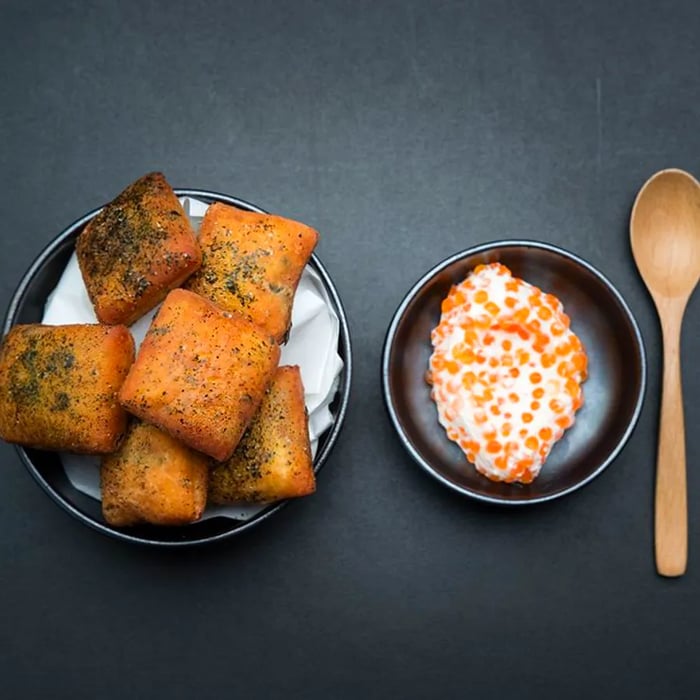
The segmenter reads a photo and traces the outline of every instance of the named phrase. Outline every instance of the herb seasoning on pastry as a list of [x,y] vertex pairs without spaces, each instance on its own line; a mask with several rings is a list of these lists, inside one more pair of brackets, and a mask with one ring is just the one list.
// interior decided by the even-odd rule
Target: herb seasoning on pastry
[[238,313],[263,327],[279,342],[284,342],[290,327],[293,298],[303,271],[318,240],[318,233],[312,228],[302,223],[278,216],[245,211],[220,203],[214,203],[208,209],[200,225],[199,240],[202,251],[202,267],[187,281],[186,288],[208,298],[224,310]]
[[78,238],[76,248],[79,265],[88,294],[100,322],[108,324],[131,324],[162,301],[169,291],[183,283],[201,264],[201,254],[194,232],[181,204],[163,175],[159,173],[149,173],[130,185],[89,222]]

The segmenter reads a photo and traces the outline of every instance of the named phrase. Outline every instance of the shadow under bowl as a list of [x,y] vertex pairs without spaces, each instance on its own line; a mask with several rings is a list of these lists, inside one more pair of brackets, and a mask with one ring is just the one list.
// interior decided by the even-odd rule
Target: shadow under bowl
[[[609,280],[589,263],[569,252],[552,245],[533,241],[496,241],[463,251],[438,264],[418,281],[401,302],[388,329],[382,357],[382,387],[389,416],[406,450],[422,468],[445,485],[463,494],[485,502],[508,505],[524,505],[551,500],[578,489],[600,474],[620,453],[630,436],[640,415],[646,386],[646,359],[641,333],[628,305]],[[501,262],[516,276],[558,297],[571,321],[571,327],[581,340],[588,356],[588,377],[583,385],[584,405],[577,413],[575,424],[553,448],[538,477],[529,485],[493,482],[477,472],[457,445],[448,439],[441,425],[425,377],[432,351],[430,332],[439,324],[442,302],[453,285],[462,282],[476,265]]]
[[[141,525],[125,528],[114,527],[106,523],[102,515],[100,502],[75,489],[66,476],[58,453],[15,446],[21,458],[36,481],[53,500],[78,520],[103,534],[132,543],[168,547],[197,545],[222,540],[249,530],[279,511],[288,501],[273,503],[252,518],[242,521],[222,516],[215,517],[185,526],[170,527]],[[14,325],[25,323],[40,323],[47,297],[56,286],[74,250],[76,239],[85,226],[102,208],[98,208],[79,219],[57,236],[38,256],[20,282],[13,296],[4,322],[3,335]],[[339,320],[339,354],[344,363],[337,394],[330,408],[334,416],[333,424],[320,438],[314,464],[314,472],[318,472],[326,461],[338,437],[345,418],[351,389],[352,359],[349,329],[345,312],[337,291],[328,273],[315,253],[308,264],[320,277]],[[195,189],[174,189],[179,197],[192,197],[208,203],[221,202],[244,210],[265,213],[262,209],[243,200],[215,192]]]

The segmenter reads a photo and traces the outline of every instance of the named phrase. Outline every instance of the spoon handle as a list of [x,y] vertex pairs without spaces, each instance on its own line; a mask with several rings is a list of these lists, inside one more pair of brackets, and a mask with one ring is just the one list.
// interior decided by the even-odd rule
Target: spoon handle
[[684,305],[679,309],[677,304],[672,307],[667,307],[661,317],[664,350],[662,395],[657,460],[655,504],[655,546],[656,566],[659,574],[671,577],[680,576],[685,573],[687,561],[687,508],[685,439],[680,358],[680,346],[681,324]]

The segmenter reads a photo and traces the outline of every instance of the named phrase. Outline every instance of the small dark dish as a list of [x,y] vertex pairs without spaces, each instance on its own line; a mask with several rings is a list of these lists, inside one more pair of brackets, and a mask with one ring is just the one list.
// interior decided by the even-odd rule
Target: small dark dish
[[[76,490],[67,478],[57,453],[17,447],[19,455],[33,477],[52,499],[80,521],[104,534],[133,543],[171,547],[208,543],[224,539],[250,529],[280,510],[287,502],[274,503],[246,522],[224,517],[216,517],[182,527],[161,527],[142,525],[126,528],[116,528],[109,525],[103,519],[99,502]],[[3,336],[15,324],[41,322],[46,299],[58,282],[74,249],[76,240],[83,228],[101,209],[94,209],[66,229],[42,251],[22,279],[10,303],[3,329]],[[316,474],[326,461],[337,439],[343,424],[349,399],[352,368],[351,345],[346,315],[337,291],[328,273],[316,255],[312,255],[309,264],[320,276],[340,322],[339,353],[344,363],[337,395],[331,407],[335,417],[333,424],[320,439],[314,465]],[[264,213],[259,207],[239,199],[214,192],[191,189],[175,189],[177,196],[188,196],[210,203],[218,201],[246,210]]]
[[[442,483],[461,493],[486,502],[511,505],[522,505],[551,500],[579,488],[601,473],[618,455],[629,438],[640,415],[646,384],[646,360],[641,334],[628,306],[609,280],[584,260],[555,246],[531,241],[500,241],[481,245],[452,256],[429,271],[408,293],[395,313],[387,334],[382,359],[382,382],[385,401],[390,418],[404,446],[419,465]],[[477,473],[456,444],[449,440],[439,422],[425,377],[431,351],[430,332],[439,323],[441,303],[452,285],[461,282],[477,264],[499,262],[507,266],[514,275],[558,297],[571,320],[571,327],[584,344],[589,360],[589,376],[583,387],[585,404],[577,414],[576,423],[554,447],[539,476],[529,485],[496,483]]]

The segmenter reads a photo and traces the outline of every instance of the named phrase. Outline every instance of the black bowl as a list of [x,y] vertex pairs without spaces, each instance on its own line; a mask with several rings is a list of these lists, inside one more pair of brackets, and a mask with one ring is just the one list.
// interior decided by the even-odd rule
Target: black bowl
[[[57,453],[26,448],[17,445],[19,455],[33,477],[55,502],[83,523],[104,534],[133,543],[171,547],[194,545],[222,540],[250,529],[280,510],[288,501],[273,503],[248,521],[238,521],[222,516],[179,527],[164,527],[141,525],[128,528],[115,528],[106,523],[102,516],[100,503],[75,489],[67,478]],[[74,249],[76,239],[88,221],[99,212],[99,207],[85,215],[66,229],[41,252],[22,279],[11,301],[4,324],[3,335],[15,324],[40,322],[47,297],[56,285]],[[352,368],[351,345],[347,318],[338,293],[328,273],[315,253],[308,263],[320,276],[340,323],[339,353],[344,363],[337,395],[331,407],[335,417],[333,424],[320,439],[313,469],[318,472],[328,458],[343,425],[350,394]],[[266,213],[262,209],[243,200],[215,192],[192,189],[175,189],[177,196],[189,196],[208,203],[222,202],[245,210]]]
[[[523,505],[550,500],[575,490],[599,475],[618,455],[631,435],[640,414],[646,385],[646,358],[641,334],[631,311],[613,284],[591,265],[573,254],[549,244],[527,241],[500,241],[481,245],[457,254],[438,264],[413,286],[396,311],[387,333],[382,360],[382,382],[385,401],[390,418],[405,448],[420,466],[444,484],[461,493],[486,502],[511,505]],[[571,327],[584,344],[589,360],[589,375],[583,387],[585,403],[578,413],[574,425],[554,447],[539,476],[530,485],[495,483],[480,474],[466,460],[460,448],[447,438],[437,419],[437,411],[425,378],[431,352],[430,331],[439,323],[441,303],[453,284],[460,283],[477,264],[493,262],[503,263],[517,276],[558,297],[571,320]]]

